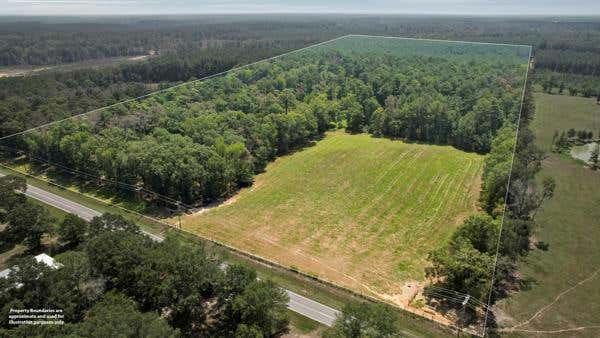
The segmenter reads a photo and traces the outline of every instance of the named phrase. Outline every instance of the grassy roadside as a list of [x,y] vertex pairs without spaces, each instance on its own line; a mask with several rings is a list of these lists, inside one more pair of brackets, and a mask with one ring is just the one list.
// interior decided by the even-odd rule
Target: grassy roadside
[[290,319],[290,326],[291,326],[289,334],[293,337],[299,336],[318,337],[327,327],[319,323],[308,318],[298,314],[292,311],[288,310],[288,315]]
[[27,199],[32,203],[40,206],[46,209],[54,220],[53,224],[56,229],[58,226],[62,221],[67,214],[65,211],[44,203],[36,199],[27,197],[29,198]]
[[[109,205],[102,201],[79,193],[56,186],[46,181],[4,168],[0,166],[0,173],[17,175],[25,178],[27,183],[101,212],[109,212],[122,215],[122,216],[139,224],[142,229],[156,234],[163,235],[169,234],[187,243],[203,243],[221,251],[225,260],[229,263],[235,263],[249,266],[255,269],[259,277],[265,279],[270,279],[287,289],[331,307],[340,309],[348,302],[361,300],[359,298],[342,290],[325,285],[293,272],[263,264],[246,257],[216,246],[216,245],[206,241],[199,237],[177,231],[162,224],[115,206]],[[399,324],[407,336],[424,337],[439,337],[450,336],[450,332],[443,329],[426,319],[403,311],[398,311]],[[305,320],[297,323],[305,329],[313,325]],[[297,328],[303,334],[309,333]],[[320,324],[317,329],[321,329]]]

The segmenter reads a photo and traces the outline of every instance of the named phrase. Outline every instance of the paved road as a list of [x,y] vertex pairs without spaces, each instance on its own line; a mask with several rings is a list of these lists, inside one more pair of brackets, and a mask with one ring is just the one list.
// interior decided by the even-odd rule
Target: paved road
[[[339,313],[339,311],[288,290],[285,290],[289,297],[288,309],[330,327]],[[25,195],[55,207],[69,213],[75,214],[88,221],[97,216],[102,214],[97,211],[67,199],[34,186],[28,185]],[[162,241],[163,237],[144,231],[142,232],[156,241]],[[0,177],[5,175],[0,173]]]
[[289,297],[288,308],[293,311],[327,326],[332,326],[337,316],[340,312],[337,310],[317,302],[293,292],[288,290],[285,290]]

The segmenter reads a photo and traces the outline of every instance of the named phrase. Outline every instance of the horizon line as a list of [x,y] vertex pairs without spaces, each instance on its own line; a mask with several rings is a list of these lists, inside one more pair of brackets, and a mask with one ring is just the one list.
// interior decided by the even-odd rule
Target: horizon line
[[296,15],[345,16],[425,16],[458,17],[488,17],[492,18],[511,17],[531,17],[574,18],[600,18],[600,12],[591,14],[577,13],[546,13],[532,14],[510,13],[495,14],[487,13],[471,13],[467,12],[463,13],[425,12],[347,12],[330,11],[323,12],[299,11],[293,12],[289,11],[257,12],[250,11],[246,12],[206,12],[186,13],[182,12],[164,13],[102,13],[95,14],[81,13],[55,14],[39,14],[35,13],[29,14],[16,13],[10,14],[0,14],[0,18],[29,17],[66,17],[70,18],[77,17],[147,17],[184,16],[210,16],[214,15],[229,16],[235,16],[246,15],[250,16],[257,15]]

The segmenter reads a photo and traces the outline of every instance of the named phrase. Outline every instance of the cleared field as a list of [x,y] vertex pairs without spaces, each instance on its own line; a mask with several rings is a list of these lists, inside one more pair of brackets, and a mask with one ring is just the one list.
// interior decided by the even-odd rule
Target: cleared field
[[278,159],[269,165],[265,173],[258,175],[253,186],[243,190],[224,204],[205,212],[182,217],[182,228],[209,237],[358,291],[390,300],[401,305],[416,286],[408,287],[406,282],[423,280],[427,252],[445,242],[462,219],[476,210],[483,156],[460,151],[448,146],[409,144],[399,141],[373,138],[365,134],[353,135],[334,131],[314,146]]
[[595,104],[596,98],[587,98],[562,95],[553,95],[541,93],[535,93],[536,115],[532,125],[538,145],[544,150],[548,152],[551,150],[553,134],[557,131],[565,131],[571,127],[577,130],[584,129],[593,131],[595,138],[600,131],[600,105]]
[[38,66],[20,66],[0,67],[0,78],[5,77],[25,76],[52,71],[70,71],[82,69],[90,69],[107,67],[125,63],[138,62],[146,59],[150,57],[150,55],[139,55],[141,56],[125,57],[118,57],[95,59],[71,63],[54,65]]
[[[533,250],[521,266],[522,276],[529,286],[502,302],[499,307],[506,315],[501,322],[506,329],[512,327],[519,330],[513,334],[533,336],[596,337],[600,336],[600,251],[597,244],[600,239],[600,172],[593,172],[566,156],[551,154],[544,162],[540,178],[551,176],[555,178],[557,186],[554,198],[542,209],[536,218],[538,228],[536,234],[537,239],[549,244],[548,251]],[[591,99],[542,94],[536,94],[536,118],[534,126],[539,145],[549,150],[554,129],[583,128],[591,129],[600,120],[600,107]]]

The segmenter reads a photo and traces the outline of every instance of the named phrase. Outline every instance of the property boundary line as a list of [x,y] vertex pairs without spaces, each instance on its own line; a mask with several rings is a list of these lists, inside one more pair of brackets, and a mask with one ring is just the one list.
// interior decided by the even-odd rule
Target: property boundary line
[[497,241],[497,244],[489,290],[488,297],[483,326],[483,336],[485,337],[487,333],[487,323],[489,316],[490,307],[497,268],[499,252],[506,215],[508,198],[516,154],[520,128],[525,95],[529,78],[529,74],[531,62],[531,58],[533,47],[529,46],[530,47],[526,73],[523,85],[522,94],[515,136],[515,143],[513,147],[513,152],[511,162],[511,168],[506,186],[506,190],[500,228]]
[[[0,137],[0,141],[13,137],[24,134],[59,123],[80,117],[146,98],[181,87],[186,86],[250,67],[262,63],[278,59],[282,57],[349,37],[359,37],[404,40],[455,43],[498,46],[529,47],[529,53],[518,118],[515,144],[505,199],[506,202],[514,161],[523,105],[530,67],[530,61],[533,47],[529,45],[450,40],[388,36],[353,34],[347,34],[281,54],[263,59],[239,66],[198,79],[181,83],[176,85],[95,109],[90,111],[54,121],[6,136]],[[115,207],[128,213],[136,215],[188,235],[194,236],[207,241],[254,260],[260,262],[292,272],[297,273],[311,279],[332,287],[343,290],[359,297],[372,301],[386,303],[400,310],[433,322],[442,327],[459,330],[460,328],[442,323],[412,312],[393,303],[358,292],[325,279],[283,265],[279,263],[208,237],[185,230],[155,218],[102,200],[70,189],[50,181],[43,181],[55,186],[97,201],[111,207]],[[500,240],[506,211],[506,203],[505,203],[493,268],[493,272],[483,326],[483,336],[485,336],[488,316],[499,251]],[[36,176],[20,172],[1,163],[0,166],[23,175],[39,180]],[[469,333],[479,335],[475,331]]]
[[391,39],[410,40],[425,41],[440,42],[459,43],[470,44],[493,45],[505,46],[522,47],[528,47],[532,48],[532,45],[514,44],[501,43],[481,42],[476,41],[456,40],[433,39],[429,38],[416,38],[408,37],[388,36],[372,35],[354,34],[348,34],[347,36],[363,37],[382,38]]

